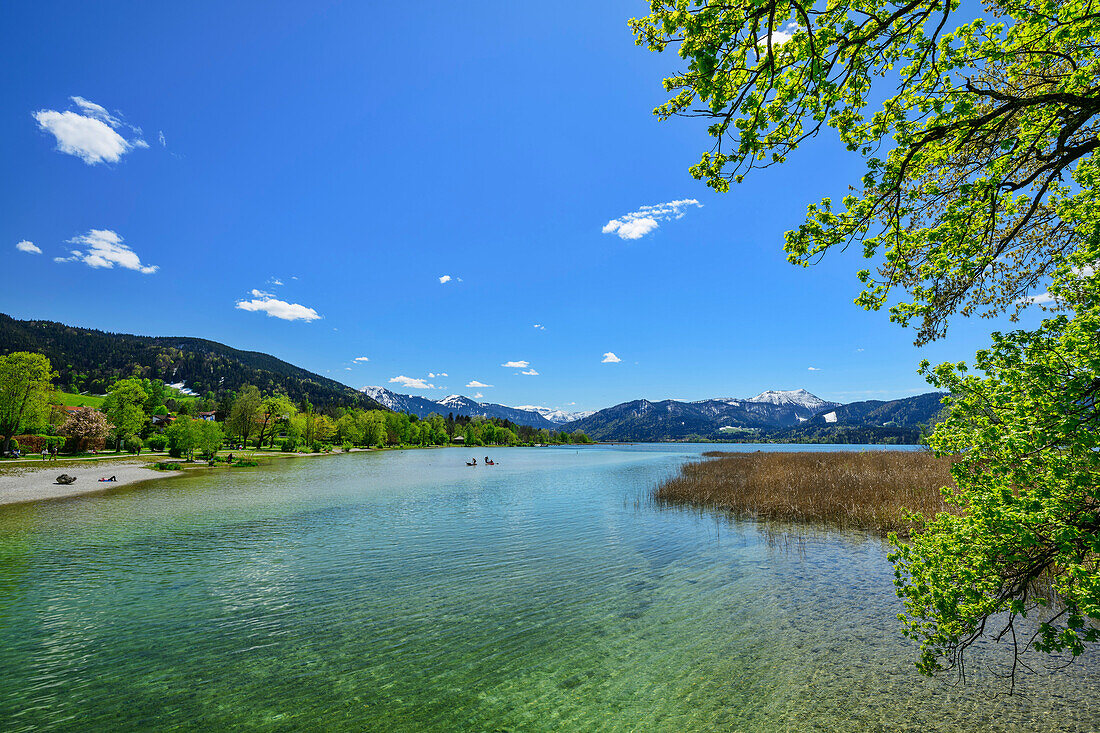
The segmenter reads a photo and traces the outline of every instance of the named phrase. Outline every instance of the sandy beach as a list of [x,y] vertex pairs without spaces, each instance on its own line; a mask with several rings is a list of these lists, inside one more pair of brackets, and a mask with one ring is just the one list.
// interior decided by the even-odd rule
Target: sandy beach
[[[163,478],[177,475],[181,472],[164,472],[151,469],[145,462],[123,461],[99,461],[82,464],[60,461],[55,465],[29,467],[24,470],[16,469],[0,473],[0,505],[12,504],[63,498],[102,491],[155,478]],[[55,483],[56,477],[64,473],[78,478],[72,485],[60,485]],[[116,476],[117,482],[100,482],[98,478]]]

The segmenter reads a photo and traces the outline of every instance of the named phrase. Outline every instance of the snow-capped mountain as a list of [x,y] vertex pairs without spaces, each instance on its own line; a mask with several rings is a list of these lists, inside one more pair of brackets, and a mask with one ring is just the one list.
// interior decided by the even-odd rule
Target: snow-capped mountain
[[539,428],[556,429],[559,425],[547,419],[537,412],[490,403],[481,403],[461,395],[450,395],[439,400],[433,400],[423,397],[399,394],[378,386],[368,386],[360,390],[388,408],[400,412],[407,412],[423,418],[433,413],[445,416],[449,413],[473,417],[492,417],[510,420],[514,423]]
[[823,408],[839,406],[839,403],[823,400],[803,389],[796,390],[769,390],[743,401],[757,403],[765,403],[780,406],[794,406],[803,407],[816,413]]
[[515,406],[517,409],[536,412],[551,422],[560,425],[587,417],[595,412],[591,410],[585,411],[566,411],[559,408],[550,408],[542,406],[530,405]]

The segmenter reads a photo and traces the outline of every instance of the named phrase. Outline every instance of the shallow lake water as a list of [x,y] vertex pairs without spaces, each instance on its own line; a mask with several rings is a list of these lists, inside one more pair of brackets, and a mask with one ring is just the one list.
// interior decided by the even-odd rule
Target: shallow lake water
[[[916,674],[914,646],[900,635],[887,545],[868,534],[820,531],[790,535],[705,512],[657,507],[647,498],[655,484],[712,445],[489,450],[500,465],[467,468],[468,449],[418,450],[279,460],[259,468],[196,473],[97,496],[0,509],[0,730],[460,730],[1035,731],[1100,729],[1100,666],[1088,655],[1065,670],[1025,675],[1013,696],[997,673],[1008,662],[1004,645],[976,651],[966,685]],[[821,446],[725,446],[731,450],[827,450]]]

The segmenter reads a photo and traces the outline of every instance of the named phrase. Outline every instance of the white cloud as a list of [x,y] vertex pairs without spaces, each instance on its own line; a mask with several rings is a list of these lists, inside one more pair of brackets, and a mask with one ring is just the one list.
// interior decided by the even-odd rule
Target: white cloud
[[404,387],[414,389],[437,389],[436,385],[428,383],[425,379],[419,378],[414,378],[402,375],[388,379],[389,382],[399,384]]
[[539,375],[539,372],[534,369],[529,369],[521,372],[521,374],[530,376],[534,376]]
[[538,330],[545,330],[545,326],[544,326],[540,324],[534,324],[534,328]]
[[163,131],[158,131],[158,140],[162,147],[166,147],[166,139]]
[[807,368],[810,371],[819,371],[822,369],[815,367],[811,366]]
[[42,254],[42,250],[31,242],[26,240],[16,243],[15,248],[22,252],[36,254]]
[[[773,30],[771,34],[771,42],[773,46],[782,44],[790,40],[799,28],[798,23],[791,21],[781,27]],[[767,44],[767,34],[759,39],[762,44]]]
[[268,316],[290,321],[302,320],[308,322],[322,318],[313,308],[296,303],[291,303],[277,299],[269,294],[256,290],[252,290],[253,300],[243,300],[237,302],[235,308],[251,312],[265,312]]
[[360,362],[360,363],[369,361],[369,358],[365,356],[361,356],[353,359],[354,362]]
[[471,380],[468,384],[464,385],[468,388],[489,388],[493,386],[493,385],[483,383],[477,380]]
[[601,363],[618,363],[622,361],[619,357],[612,352],[605,352],[602,359]]
[[[266,283],[275,286],[281,286],[285,284],[282,281],[272,276]],[[296,279],[298,278],[293,278]]]
[[679,219],[685,215],[685,209],[692,206],[697,207],[703,207],[696,199],[682,199],[659,204],[642,206],[637,210],[610,221],[601,229],[604,234],[615,233],[623,240],[636,240],[658,228],[661,222]]
[[438,377],[439,376],[442,377],[446,377],[450,376],[446,373],[439,373]]
[[450,275],[443,275],[438,278],[440,284],[445,284],[453,280]]
[[472,399],[476,399],[484,397],[484,396],[480,391],[472,396]]
[[151,274],[158,271],[159,266],[142,264],[139,257],[123,240],[116,232],[109,230],[93,230],[68,240],[69,244],[81,245],[86,249],[72,249],[69,257],[54,257],[55,262],[82,261],[91,267],[110,269],[116,266],[140,272],[144,274]]
[[530,365],[528,361],[508,361],[501,364],[502,367],[509,368],[519,368],[521,369],[529,367]]
[[1050,304],[1056,302],[1057,298],[1048,292],[1046,292],[1033,296],[1029,296],[1019,299],[1019,302],[1029,305],[1041,305]]
[[79,111],[40,110],[32,114],[41,130],[48,132],[56,138],[58,151],[81,158],[88,165],[107,162],[115,163],[126,153],[137,148],[147,148],[148,144],[141,138],[139,129],[128,125],[137,135],[128,140],[117,131],[123,124],[120,119],[112,115],[102,106],[78,96],[70,98]]

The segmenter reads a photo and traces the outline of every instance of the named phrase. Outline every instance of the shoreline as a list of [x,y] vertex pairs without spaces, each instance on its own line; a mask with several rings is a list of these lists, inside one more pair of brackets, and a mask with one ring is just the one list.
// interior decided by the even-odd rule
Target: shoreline
[[[149,467],[149,462],[132,459],[121,458],[116,461],[101,460],[88,462],[84,465],[63,465],[65,461],[57,461],[58,465],[27,467],[25,471],[0,473],[0,507],[38,502],[64,499],[106,492],[125,486],[132,486],[141,482],[183,474],[185,471],[159,471]],[[55,483],[56,477],[64,473],[78,478],[74,484],[62,485]],[[115,476],[118,481],[100,482],[98,478]]]
[[[197,460],[190,464],[183,463],[183,470],[158,470],[150,467],[156,462],[180,462],[165,453],[139,455],[117,454],[107,456],[64,458],[44,463],[33,458],[0,463],[0,509],[9,506],[60,500],[103,493],[153,480],[180,476],[191,471],[225,469],[225,465],[209,466],[203,461]],[[352,453],[438,448],[452,446],[408,446],[380,448],[353,448],[349,451],[338,451],[315,453],[287,453],[271,451],[221,450],[218,455],[232,453],[249,460],[311,458],[341,455]],[[56,477],[64,473],[78,477],[74,484],[63,485],[55,483]],[[115,476],[117,481],[103,483],[98,479]]]

